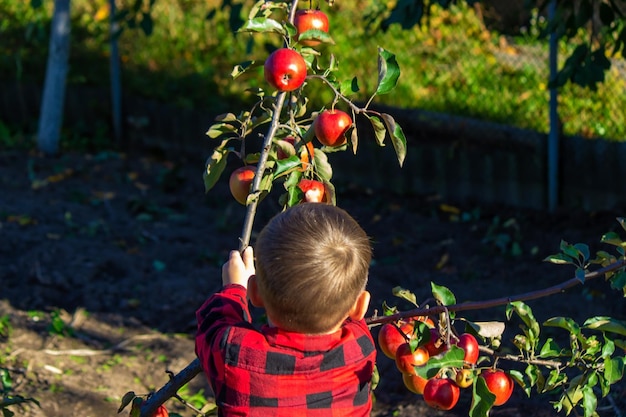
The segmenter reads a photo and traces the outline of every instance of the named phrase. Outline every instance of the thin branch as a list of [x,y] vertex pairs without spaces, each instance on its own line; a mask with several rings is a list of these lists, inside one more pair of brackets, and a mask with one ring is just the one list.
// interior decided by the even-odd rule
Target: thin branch
[[368,325],[373,325],[382,324],[412,317],[436,315],[446,311],[464,311],[485,309],[508,304],[515,301],[526,301],[545,297],[563,292],[570,288],[593,279],[603,276],[607,273],[618,270],[626,266],[626,258],[592,272],[587,273],[582,281],[575,277],[556,285],[538,290],[511,296],[498,298],[482,301],[461,303],[448,306],[437,306],[430,308],[409,310],[386,316],[373,316],[365,319]]
[[[248,205],[240,238],[239,247],[241,253],[249,244],[249,243],[260,195],[260,186],[272,141],[280,123],[280,118],[286,96],[286,92],[281,92],[277,95],[270,126],[264,138],[263,147],[257,167],[256,173],[251,188],[251,193],[256,195],[252,202]],[[147,417],[152,416],[159,406],[165,402],[168,398],[175,396],[180,388],[191,380],[202,371],[199,359],[195,358],[194,360],[176,375],[171,376],[170,380],[160,389],[144,402],[142,407],[140,417]],[[292,0],[289,19],[292,23],[297,7],[298,0]]]
[[519,355],[507,354],[502,354],[484,346],[479,346],[479,350],[488,354],[489,355],[499,359],[538,365],[552,368],[559,369],[563,367],[563,363],[557,361],[537,359],[531,359],[525,358]]

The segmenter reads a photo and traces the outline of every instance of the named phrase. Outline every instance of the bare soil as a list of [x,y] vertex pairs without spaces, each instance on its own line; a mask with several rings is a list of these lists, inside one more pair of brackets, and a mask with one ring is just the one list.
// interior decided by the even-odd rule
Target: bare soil
[[[42,407],[13,408],[19,417],[115,416],[122,396],[129,390],[144,395],[167,382],[169,371],[176,373],[194,359],[195,310],[207,296],[219,288],[221,265],[230,249],[237,247],[245,210],[232,199],[223,180],[207,195],[202,185],[203,155],[169,160],[160,155],[126,155],[109,151],[91,155],[69,153],[56,158],[45,158],[22,151],[0,151],[0,318],[8,319],[9,335],[0,336],[0,365],[10,369],[15,393],[38,399]],[[459,301],[482,300],[531,291],[553,285],[572,277],[573,268],[545,263],[542,258],[558,252],[560,241],[588,243],[592,250],[610,249],[599,244],[602,233],[621,230],[614,218],[625,213],[544,212],[443,201],[436,196],[401,196],[339,184],[338,205],[348,210],[372,237],[375,256],[369,287],[373,297],[371,314],[385,302],[404,308],[409,307],[390,293],[392,288],[400,285],[415,292],[419,301],[429,298],[430,281],[451,288]],[[555,296],[528,302],[539,321],[555,316],[568,316],[580,321],[595,314],[626,318],[626,304],[620,295],[599,279]],[[394,364],[381,354],[378,363],[382,380],[376,391],[375,416],[467,415],[471,395],[464,392],[455,411],[445,413],[428,408],[419,397],[405,390]],[[492,416],[554,416],[550,397],[533,395],[530,400],[517,388],[511,401],[493,411]],[[599,416],[617,416],[626,412],[626,390],[622,381],[599,405]],[[257,214],[255,231],[280,209],[274,192],[263,201]],[[465,313],[469,320],[504,320],[503,307]],[[211,394],[202,374],[180,393],[187,398],[200,391],[209,399]],[[178,400],[167,402],[168,409],[190,416]]]

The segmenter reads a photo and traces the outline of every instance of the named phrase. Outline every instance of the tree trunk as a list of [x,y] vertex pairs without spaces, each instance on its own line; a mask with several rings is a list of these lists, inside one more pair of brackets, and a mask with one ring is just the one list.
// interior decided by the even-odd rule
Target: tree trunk
[[70,0],[55,0],[54,14],[52,22],[47,65],[37,138],[39,150],[47,155],[53,155],[58,152],[61,127],[63,118],[64,102],[69,55],[71,26],[70,19]]

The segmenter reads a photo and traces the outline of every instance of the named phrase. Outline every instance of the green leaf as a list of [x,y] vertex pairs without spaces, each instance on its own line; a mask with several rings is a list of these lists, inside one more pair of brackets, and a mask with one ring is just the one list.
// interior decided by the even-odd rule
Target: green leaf
[[286,36],[286,30],[280,23],[275,20],[268,18],[261,17],[257,17],[247,21],[239,28],[237,32],[267,32],[276,33],[281,35]]
[[531,394],[531,390],[532,386],[531,385],[527,385],[525,381],[524,376],[520,371],[514,369],[510,369],[512,370],[509,370],[509,374],[514,380],[524,391],[529,398]]
[[544,392],[548,392],[553,390],[564,383],[567,379],[567,375],[563,373],[558,369],[551,370],[545,383]]
[[479,376],[473,385],[472,394],[472,400],[469,413],[469,417],[486,417],[489,415],[489,411],[492,407],[495,401],[496,396],[490,392],[483,377]]
[[598,316],[587,319],[583,324],[583,328],[590,329],[599,330],[605,332],[615,333],[626,337],[626,322],[624,321],[618,320],[611,317]]
[[624,374],[625,362],[625,356],[619,356],[614,358],[605,358],[604,363],[604,377],[609,384],[613,384],[622,379]]
[[543,389],[545,381],[540,369],[539,369],[537,365],[530,364],[525,368],[524,372],[528,379],[530,387],[537,386],[537,390],[539,393]]
[[588,260],[590,256],[590,251],[588,245],[580,243],[578,243],[574,245],[574,247],[579,253],[582,257],[584,261]]
[[612,276],[610,279],[611,288],[621,290],[624,292],[624,296],[626,296],[626,271],[621,270]]
[[568,244],[565,240],[561,240],[560,246],[560,250],[566,255],[572,258],[573,259],[578,259],[581,255],[576,247],[573,245]]
[[205,169],[203,175],[204,184],[205,188],[205,193],[212,189],[219,179],[225,168],[227,163],[226,155],[230,152],[226,149],[220,148],[216,148],[213,152],[210,158],[206,161]]
[[419,375],[424,378],[431,378],[438,374],[442,368],[461,368],[464,364],[464,350],[455,345],[451,345],[449,350],[441,357],[431,357],[427,363],[420,367],[415,368],[418,374]]
[[328,161],[327,155],[323,152],[319,152],[315,151],[314,154],[314,161],[315,171],[323,181],[331,181],[333,173],[332,167]]
[[[622,217],[617,217],[616,219],[622,228],[626,231],[626,218]],[[622,29],[625,30],[626,30],[626,29]]]
[[299,169],[302,165],[302,161],[300,159],[296,154],[292,156],[276,161],[276,169],[274,173],[274,180],[280,177],[289,174],[293,170]]
[[339,85],[339,89],[342,94],[344,95],[348,95],[360,91],[358,84],[358,82],[357,77],[353,77],[351,80],[347,80],[343,82]]
[[524,303],[520,301],[516,301],[509,304],[506,308],[506,313],[509,320],[513,311],[520,317],[526,326],[527,330],[527,335],[532,346],[537,346],[538,342],[539,342],[538,338],[540,333],[540,328],[539,324],[534,317],[532,310],[529,306]]
[[206,133],[206,135],[213,139],[221,136],[227,133],[232,133],[236,132],[237,128],[233,124],[220,122],[212,125]]
[[575,321],[570,318],[564,317],[555,317],[547,320],[542,324],[545,326],[552,327],[556,327],[564,329],[570,333],[578,338],[580,337],[581,333],[580,327]]
[[400,75],[400,69],[394,54],[380,47],[378,49],[378,83],[376,91],[376,94],[387,94],[395,88],[398,79]]
[[[447,287],[438,285],[432,282],[431,281],[431,286],[432,294],[439,304],[447,306],[456,304],[456,299],[454,295]],[[450,317],[453,318],[454,316],[454,312],[450,312]]]
[[583,408],[585,417],[591,417],[595,415],[595,411],[597,407],[597,398],[593,391],[592,386],[587,385],[582,388],[583,396]]
[[328,44],[334,45],[335,43],[333,39],[327,32],[317,29],[313,29],[303,32],[297,36],[300,43],[304,40],[310,40],[319,41],[323,43]]
[[253,68],[259,67],[264,64],[261,61],[260,63],[253,60],[249,60],[236,65],[233,68],[230,75],[234,79],[238,78],[241,75],[247,71]]
[[376,141],[379,146],[384,146],[384,140],[386,136],[387,131],[382,121],[377,116],[368,114],[369,113],[364,113],[370,122],[373,128],[375,136]]
[[413,305],[418,306],[416,297],[414,293],[409,290],[403,288],[398,286],[397,286],[392,289],[393,296],[394,295],[395,296],[406,300],[413,304]]
[[396,123],[394,118],[390,115],[385,113],[380,114],[386,125],[392,141],[392,144],[396,152],[397,157],[400,167],[402,167],[404,160],[406,156],[407,147],[406,138],[401,127]]
[[625,244],[618,234],[614,232],[611,232],[604,234],[601,239],[601,242],[604,243],[619,247],[624,247]]
[[118,409],[118,414],[122,412],[126,406],[128,406],[133,400],[136,396],[136,395],[134,391],[128,391],[123,397],[121,401],[120,407]]
[[573,264],[573,259],[570,257],[564,254],[558,253],[560,254],[557,254],[551,255],[545,258],[544,257],[544,261],[549,262],[555,264]]
[[541,358],[550,358],[559,357],[561,353],[561,349],[558,345],[552,338],[548,338],[541,349],[539,356]]

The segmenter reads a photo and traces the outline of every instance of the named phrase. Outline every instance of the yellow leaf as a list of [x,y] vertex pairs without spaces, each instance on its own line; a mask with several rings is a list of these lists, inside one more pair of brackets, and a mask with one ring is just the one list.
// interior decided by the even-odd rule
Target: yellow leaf
[[100,21],[104,20],[108,18],[110,14],[110,10],[109,5],[110,4],[106,3],[102,5],[101,5],[97,11],[94,17],[95,21]]

